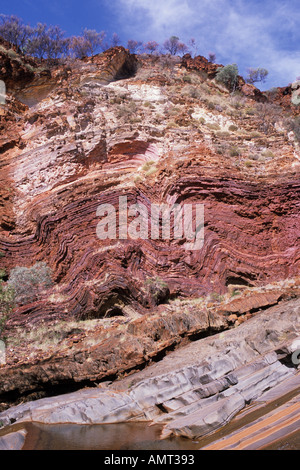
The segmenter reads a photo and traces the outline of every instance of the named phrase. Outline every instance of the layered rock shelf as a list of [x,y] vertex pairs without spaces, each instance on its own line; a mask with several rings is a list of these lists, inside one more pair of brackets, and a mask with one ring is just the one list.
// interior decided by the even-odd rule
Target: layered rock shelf
[[[174,435],[187,437],[191,439],[201,438],[221,428],[250,404],[263,401],[271,401],[269,389],[276,395],[277,388],[281,386],[281,395],[300,388],[299,372],[291,360],[291,355],[295,351],[300,332],[299,315],[299,299],[273,308],[256,316],[236,329],[220,333],[212,337],[201,339],[170,354],[157,364],[111,384],[103,384],[100,388],[86,389],[70,394],[39,400],[14,407],[0,414],[0,420],[6,425],[30,421],[49,424],[60,423],[99,424],[132,421],[145,421],[163,424],[161,439]],[[253,430],[258,433],[263,427],[282,425],[278,432],[291,425],[290,432],[294,431],[299,419],[299,405],[295,397],[280,409],[273,412],[257,428],[255,423],[244,431],[242,435],[247,437],[246,441],[251,443]],[[233,441],[229,437],[219,445],[229,446]]]

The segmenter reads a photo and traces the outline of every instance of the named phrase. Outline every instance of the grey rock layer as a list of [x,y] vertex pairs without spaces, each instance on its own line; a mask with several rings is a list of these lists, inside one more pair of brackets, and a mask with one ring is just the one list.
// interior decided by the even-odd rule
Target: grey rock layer
[[0,450],[21,450],[25,442],[26,434],[27,434],[26,430],[18,430],[20,431],[13,432],[3,436],[0,436]]
[[195,342],[168,355],[159,363],[113,384],[105,385],[100,388],[87,389],[61,396],[42,399],[13,407],[0,414],[0,420],[5,426],[15,422],[23,422],[95,424],[134,421],[146,421],[163,424],[162,438],[175,435],[191,438],[201,437],[218,429],[229,421],[248,404],[257,399],[264,393],[294,376],[300,377],[296,367],[289,363],[292,346],[300,335],[300,300],[295,300],[280,304],[258,315],[237,328]]

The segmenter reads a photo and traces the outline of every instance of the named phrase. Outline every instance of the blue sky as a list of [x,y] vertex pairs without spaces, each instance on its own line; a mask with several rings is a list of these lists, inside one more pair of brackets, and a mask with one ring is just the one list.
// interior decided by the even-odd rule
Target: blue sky
[[177,35],[183,42],[188,42],[191,37],[195,38],[198,48],[198,53],[207,57],[210,51],[216,52],[217,62],[224,65],[235,62],[238,66],[240,74],[245,76],[248,67],[263,67],[269,69],[269,77],[265,84],[260,85],[261,90],[277,86],[284,86],[293,81],[300,75],[300,0],[136,0],[8,0],[1,0],[1,13],[17,15],[33,26],[39,21],[48,24],[59,24],[67,35],[79,34],[85,27],[107,32],[108,38],[116,31],[125,46],[129,38],[142,41],[155,40],[160,43],[172,35]]

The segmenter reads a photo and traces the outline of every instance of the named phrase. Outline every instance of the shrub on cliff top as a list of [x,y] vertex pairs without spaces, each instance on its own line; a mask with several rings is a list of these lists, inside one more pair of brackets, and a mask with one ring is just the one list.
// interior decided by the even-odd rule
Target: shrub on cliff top
[[238,68],[236,64],[230,64],[224,67],[220,67],[217,69],[216,80],[217,81],[225,85],[230,91],[234,91],[236,88],[238,81]]

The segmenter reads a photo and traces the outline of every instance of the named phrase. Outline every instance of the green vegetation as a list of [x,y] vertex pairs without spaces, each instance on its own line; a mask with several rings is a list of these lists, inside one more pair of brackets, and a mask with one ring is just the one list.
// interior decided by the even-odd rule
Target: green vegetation
[[14,291],[16,303],[23,304],[35,299],[44,290],[52,286],[51,271],[45,262],[40,262],[29,268],[25,267],[16,267],[12,269],[7,283],[8,287]]
[[300,142],[300,116],[298,116],[293,119],[290,120],[288,124],[288,129],[292,131],[293,131],[295,138],[297,142]]
[[241,152],[240,152],[239,148],[238,148],[234,146],[232,148],[231,146],[230,152],[230,156],[234,157],[235,156],[240,156]]
[[209,296],[209,300],[214,303],[221,303],[224,299],[224,295],[222,295],[216,292],[212,292]]
[[137,107],[135,102],[133,101],[131,101],[129,102],[119,106],[117,113],[118,118],[122,118],[123,117],[128,118],[137,112]]
[[236,88],[238,83],[238,68],[236,64],[230,64],[224,67],[220,67],[217,69],[216,80],[216,81],[221,83],[227,87],[230,91],[235,91]]
[[167,299],[169,295],[169,291],[168,284],[159,277],[157,276],[153,278],[148,278],[145,283],[145,287],[148,294],[152,299],[154,303],[158,305]]
[[5,271],[1,269],[0,272],[0,339],[2,338],[3,332],[8,319],[14,307],[15,303],[15,294],[14,289],[6,284],[3,280],[5,276]]

